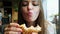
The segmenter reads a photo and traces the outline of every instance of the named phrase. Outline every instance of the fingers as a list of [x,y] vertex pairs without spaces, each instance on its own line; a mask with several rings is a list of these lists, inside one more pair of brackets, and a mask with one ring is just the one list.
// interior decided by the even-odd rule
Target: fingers
[[21,34],[21,32],[17,32],[11,31],[7,31],[3,33],[6,34]]
[[4,34],[21,34],[22,30],[19,26],[19,24],[15,23],[11,23],[7,25],[4,30]]
[[11,31],[22,32],[22,29],[14,27],[9,27],[11,28],[5,28],[5,31]]
[[15,23],[10,23],[10,26],[19,27],[19,24]]

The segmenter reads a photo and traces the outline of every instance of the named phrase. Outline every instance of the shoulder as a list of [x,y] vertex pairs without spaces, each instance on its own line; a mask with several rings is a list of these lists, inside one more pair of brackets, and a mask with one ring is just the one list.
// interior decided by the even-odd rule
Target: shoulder
[[53,28],[51,29],[56,28],[56,24],[53,24],[52,22],[45,20],[45,21],[44,25],[45,23],[45,27],[49,28]]
[[55,34],[56,32],[56,25],[46,20],[45,25],[46,33],[49,34]]
[[45,20],[45,24],[48,25],[53,26],[56,25],[52,23],[52,22]]

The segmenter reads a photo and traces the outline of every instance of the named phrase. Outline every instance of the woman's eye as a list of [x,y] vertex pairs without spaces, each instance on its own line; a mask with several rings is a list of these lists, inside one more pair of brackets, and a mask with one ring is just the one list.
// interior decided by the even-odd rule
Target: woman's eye
[[39,5],[38,2],[33,1],[33,3],[32,1],[33,6],[38,6]]
[[33,6],[38,6],[40,4],[33,4]]
[[27,6],[29,4],[27,2],[23,2],[22,5],[23,6]]
[[22,6],[27,6],[29,4],[22,4]]

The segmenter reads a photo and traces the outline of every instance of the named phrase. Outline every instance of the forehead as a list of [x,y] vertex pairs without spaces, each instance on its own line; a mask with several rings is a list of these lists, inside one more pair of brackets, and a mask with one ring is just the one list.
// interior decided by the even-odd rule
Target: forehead
[[29,2],[34,1],[38,2],[40,0],[22,0],[25,1],[31,1]]

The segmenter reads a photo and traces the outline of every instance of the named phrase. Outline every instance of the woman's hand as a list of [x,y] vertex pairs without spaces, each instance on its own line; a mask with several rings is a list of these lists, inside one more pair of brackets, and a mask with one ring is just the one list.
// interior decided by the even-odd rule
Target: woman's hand
[[22,30],[22,29],[19,28],[19,24],[15,23],[10,23],[10,24],[6,26],[4,30],[4,34],[21,34]]

